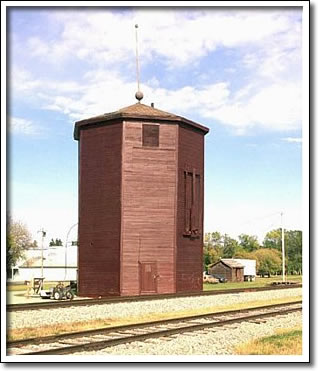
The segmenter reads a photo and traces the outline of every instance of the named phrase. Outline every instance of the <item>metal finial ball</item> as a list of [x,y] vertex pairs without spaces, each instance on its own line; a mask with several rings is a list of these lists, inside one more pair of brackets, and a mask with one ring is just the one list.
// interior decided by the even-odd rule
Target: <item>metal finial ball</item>
[[143,99],[143,93],[141,91],[137,91],[135,95],[136,99],[139,101]]
[[135,28],[138,28],[138,24],[135,24]]

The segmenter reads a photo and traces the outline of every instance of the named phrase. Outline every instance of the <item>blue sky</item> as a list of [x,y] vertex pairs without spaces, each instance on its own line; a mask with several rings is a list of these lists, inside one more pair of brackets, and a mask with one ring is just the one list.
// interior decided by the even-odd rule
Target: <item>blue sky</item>
[[76,120],[112,111],[135,103],[136,80],[135,63],[135,23],[139,24],[139,48],[141,72],[141,89],[144,93],[143,104],[155,103],[155,107],[183,116],[209,127],[211,132],[206,136],[205,171],[205,232],[217,230],[235,237],[240,233],[256,234],[261,241],[267,231],[280,226],[280,212],[284,211],[284,222],[287,229],[302,229],[302,8],[270,8],[147,8],[25,8],[9,9],[7,34],[9,77],[7,118],[10,200],[8,209],[13,217],[26,223],[35,238],[39,238],[38,230],[43,227],[47,230],[48,238],[60,238],[64,241],[70,226],[77,222],[78,153],[77,142],[73,140],[73,125]]

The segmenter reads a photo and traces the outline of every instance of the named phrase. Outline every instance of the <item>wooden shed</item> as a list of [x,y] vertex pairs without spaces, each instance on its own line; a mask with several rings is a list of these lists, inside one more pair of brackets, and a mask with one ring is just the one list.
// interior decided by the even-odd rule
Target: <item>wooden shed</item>
[[209,132],[208,128],[182,117],[156,109],[139,102],[115,112],[76,122],[74,130],[74,138],[79,141],[79,229],[78,278],[79,296],[137,295],[198,291],[202,289],[203,208],[204,172],[204,135]]
[[218,262],[217,262],[209,267],[208,272],[209,274],[222,276],[222,277],[227,279],[230,282],[239,282],[244,281],[244,266],[233,259],[222,259]]

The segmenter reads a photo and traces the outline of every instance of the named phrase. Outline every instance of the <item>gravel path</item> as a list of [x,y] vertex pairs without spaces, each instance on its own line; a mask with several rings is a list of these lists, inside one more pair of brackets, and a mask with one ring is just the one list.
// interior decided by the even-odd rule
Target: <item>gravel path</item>
[[104,304],[104,305],[49,309],[44,309],[33,311],[10,312],[7,316],[7,329],[13,328],[36,327],[44,325],[51,325],[61,323],[70,323],[80,321],[87,321],[99,319],[122,318],[136,317],[147,314],[181,311],[190,309],[210,308],[248,302],[260,300],[266,300],[270,305],[270,301],[285,297],[292,297],[299,296],[303,293],[301,288],[283,290],[220,295],[178,298],[138,302]]
[[123,344],[96,351],[74,353],[73,355],[228,355],[235,354],[234,350],[237,345],[262,337],[274,334],[277,329],[286,329],[301,326],[302,322],[302,314],[297,312],[286,315],[272,318],[261,324],[251,323],[244,323],[228,326],[227,329],[218,329],[199,331],[194,333],[182,334],[177,335],[173,338],[162,338],[154,339],[144,342],[139,341],[128,344]]

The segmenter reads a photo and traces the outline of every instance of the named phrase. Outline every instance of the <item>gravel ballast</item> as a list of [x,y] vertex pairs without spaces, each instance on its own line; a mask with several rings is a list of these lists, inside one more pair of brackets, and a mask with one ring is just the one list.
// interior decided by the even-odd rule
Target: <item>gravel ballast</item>
[[302,326],[302,316],[299,312],[272,318],[262,323],[244,323],[232,325],[226,328],[210,329],[186,334],[179,334],[171,338],[163,338],[153,339],[143,342],[140,341],[111,347],[96,351],[74,353],[73,355],[147,355],[231,355],[235,354],[235,348],[240,344],[251,341],[258,338],[268,336],[274,334],[277,329],[290,329]]
[[270,301],[282,298],[290,298],[302,295],[302,288],[294,288],[292,289],[278,290],[258,292],[252,292],[233,294],[229,294],[210,296],[202,296],[178,298],[120,303],[103,304],[92,306],[83,306],[77,307],[44,309],[33,311],[9,312],[7,318],[7,329],[13,329],[31,327],[37,327],[45,325],[49,325],[96,320],[101,319],[105,320],[110,319],[138,318],[140,316],[150,314],[160,314],[197,309],[211,309],[222,306],[228,306],[243,303],[265,300],[270,304]]

